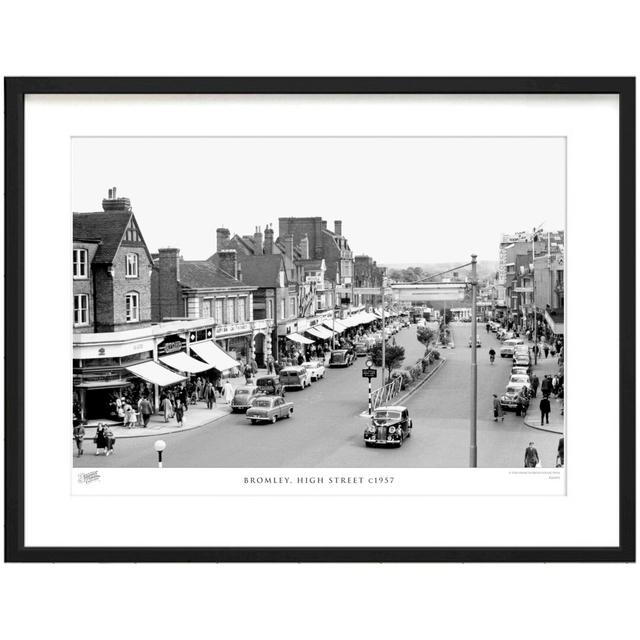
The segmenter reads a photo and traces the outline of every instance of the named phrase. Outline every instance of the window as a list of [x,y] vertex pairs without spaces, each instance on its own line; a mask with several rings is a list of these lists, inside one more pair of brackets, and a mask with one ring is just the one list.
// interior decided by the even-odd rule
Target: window
[[290,297],[289,300],[289,312],[290,316],[297,315],[296,304],[296,298],[294,297]]
[[73,249],[73,276],[75,279],[88,278],[88,253],[86,249]]
[[88,295],[84,294],[80,294],[78,295],[74,295],[74,325],[79,326],[88,325]]
[[128,227],[125,233],[125,240],[128,242],[140,242],[141,240],[140,235],[135,225],[131,222]]
[[213,299],[204,299],[202,306],[202,314],[201,314],[203,318],[211,318],[213,313]]
[[235,308],[234,310],[235,302],[235,298],[227,298],[227,323],[235,323]]
[[125,298],[126,306],[126,322],[130,323],[135,322],[139,322],[139,297],[138,293],[133,292],[126,294],[126,300]]
[[283,319],[286,317],[285,305],[285,301],[286,300],[282,299],[280,301],[280,318]]
[[243,297],[238,299],[238,307],[237,316],[238,314],[237,320],[242,323],[246,321],[246,303],[247,297]]
[[215,302],[215,319],[216,323],[220,324],[224,324],[223,309],[223,298],[218,298]]
[[267,319],[273,319],[273,300],[269,299],[267,301],[267,313],[266,315]]
[[138,255],[134,253],[126,254],[126,278],[138,278]]

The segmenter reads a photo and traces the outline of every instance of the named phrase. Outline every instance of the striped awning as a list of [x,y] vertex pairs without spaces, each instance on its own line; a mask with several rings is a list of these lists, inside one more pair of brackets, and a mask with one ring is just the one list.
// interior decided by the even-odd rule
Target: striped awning
[[160,362],[178,371],[181,371],[189,373],[199,373],[211,369],[211,365],[191,357],[184,352],[179,352],[159,357]]
[[185,377],[178,374],[154,361],[149,361],[137,364],[125,368],[135,375],[147,381],[162,387],[178,383],[186,379]]
[[298,333],[291,333],[286,336],[287,339],[291,340],[300,344],[312,344],[315,342],[314,341],[305,337]]
[[331,339],[333,335],[333,332],[320,325],[315,326],[310,328],[306,331],[317,338],[325,340],[327,339]]
[[342,324],[340,320],[336,319],[335,321],[331,320],[324,323],[324,326],[331,330],[332,329],[337,333],[343,333],[348,327]]
[[239,363],[232,358],[212,340],[190,344],[190,347],[197,355],[210,365],[209,368],[214,368],[220,371],[225,371],[238,366]]

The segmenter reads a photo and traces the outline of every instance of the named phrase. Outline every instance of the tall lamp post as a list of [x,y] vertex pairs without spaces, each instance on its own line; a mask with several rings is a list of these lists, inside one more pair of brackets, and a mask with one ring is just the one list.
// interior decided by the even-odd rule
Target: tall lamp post
[[158,454],[158,468],[162,468],[162,454],[164,450],[166,447],[166,442],[163,440],[157,440],[154,444],[154,448]]
[[469,466],[473,468],[477,467],[477,283],[477,254],[471,254],[471,264],[472,308],[471,348],[472,353],[471,362],[471,400],[470,423],[470,461]]
[[384,299],[385,279],[386,269],[383,269],[382,275],[381,294],[381,308],[382,330],[382,350],[381,354],[382,358],[381,383],[382,389],[385,385],[385,350],[386,346],[385,325],[385,304]]
[[533,267],[532,282],[532,305],[533,313],[534,335],[534,365],[537,365],[537,354],[538,336],[537,327],[538,323],[537,314],[537,306],[535,300],[535,242],[537,238],[537,233],[543,229],[540,225],[537,229],[534,227],[532,235],[532,263]]

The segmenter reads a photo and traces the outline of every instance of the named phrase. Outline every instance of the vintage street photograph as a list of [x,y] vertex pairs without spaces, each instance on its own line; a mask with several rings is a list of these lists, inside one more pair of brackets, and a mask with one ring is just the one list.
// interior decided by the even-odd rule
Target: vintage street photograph
[[566,143],[562,137],[263,137],[135,138],[73,138],[72,143],[72,376],[73,420],[70,447],[75,468],[502,468],[564,468],[565,459],[565,295]]

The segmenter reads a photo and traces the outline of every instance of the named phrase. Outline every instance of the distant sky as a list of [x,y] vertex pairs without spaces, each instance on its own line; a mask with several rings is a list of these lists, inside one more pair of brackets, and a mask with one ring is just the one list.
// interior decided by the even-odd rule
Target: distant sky
[[565,213],[565,146],[563,138],[75,138],[72,143],[72,211],[98,211],[109,187],[117,186],[118,195],[128,197],[151,252],[166,246],[179,247],[185,259],[204,259],[215,251],[215,229],[223,225],[239,235],[253,234],[255,227],[272,223],[277,236],[279,216],[322,216],[331,230],[335,219],[343,220],[343,232],[355,254],[366,253],[381,263],[467,262],[471,253],[477,253],[480,260],[497,260],[500,233],[524,230],[543,223],[546,230],[563,230]]

